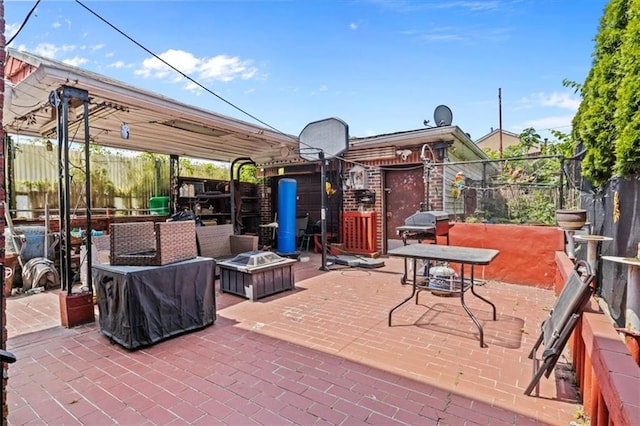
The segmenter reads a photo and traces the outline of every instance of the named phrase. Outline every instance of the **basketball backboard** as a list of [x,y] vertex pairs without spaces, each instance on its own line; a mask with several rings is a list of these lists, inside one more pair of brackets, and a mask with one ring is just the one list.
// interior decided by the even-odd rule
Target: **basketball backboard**
[[300,152],[300,157],[308,161],[315,161],[319,160],[319,153],[323,150],[325,160],[339,155],[348,149],[348,125],[343,121],[337,118],[329,118],[310,123],[303,129],[299,136]]

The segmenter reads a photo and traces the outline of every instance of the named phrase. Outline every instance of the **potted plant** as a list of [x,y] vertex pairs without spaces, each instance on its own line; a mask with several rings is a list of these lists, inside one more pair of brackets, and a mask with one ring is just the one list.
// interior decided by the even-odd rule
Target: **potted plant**
[[556,210],[556,221],[558,226],[566,230],[579,230],[586,224],[587,218],[587,213],[586,209],[582,209],[580,205],[581,198],[579,191],[575,188],[567,192],[565,200],[568,207],[566,208]]
[[566,230],[578,230],[582,228],[585,224],[587,219],[587,211],[584,209],[573,208],[575,209],[560,209],[556,210],[556,219],[558,226]]

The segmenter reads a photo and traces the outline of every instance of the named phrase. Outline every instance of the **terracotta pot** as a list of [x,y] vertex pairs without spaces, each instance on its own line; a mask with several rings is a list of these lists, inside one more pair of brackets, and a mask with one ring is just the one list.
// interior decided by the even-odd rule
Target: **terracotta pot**
[[558,226],[566,230],[579,230],[585,225],[586,221],[586,216],[587,212],[583,209],[561,209],[556,211],[556,218]]
[[16,265],[18,256],[14,253],[6,252],[5,256],[4,275],[5,273],[4,282],[4,296],[7,297],[11,296],[12,291],[13,287],[13,282],[16,270]]

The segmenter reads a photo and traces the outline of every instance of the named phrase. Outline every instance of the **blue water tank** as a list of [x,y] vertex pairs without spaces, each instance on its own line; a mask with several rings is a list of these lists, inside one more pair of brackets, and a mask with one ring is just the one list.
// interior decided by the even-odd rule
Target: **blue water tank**
[[[20,255],[23,262],[25,263],[34,258],[39,258],[44,257],[45,234],[46,228],[43,226],[16,226],[14,229],[17,235],[23,235],[26,241],[22,248]],[[8,243],[8,251],[17,253],[21,247],[15,247],[14,241],[9,237],[5,236],[6,240]],[[51,234],[49,234],[48,245],[48,250],[47,257],[52,257],[54,250],[52,238]]]
[[285,178],[279,181],[278,186],[278,207],[277,211],[278,215],[278,235],[277,248],[279,253],[287,254],[295,252],[296,244],[296,202],[297,180]]

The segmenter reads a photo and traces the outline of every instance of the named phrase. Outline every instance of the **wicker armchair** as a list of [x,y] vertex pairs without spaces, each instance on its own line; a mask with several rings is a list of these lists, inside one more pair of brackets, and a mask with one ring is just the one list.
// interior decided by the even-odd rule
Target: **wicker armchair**
[[110,264],[115,265],[148,266],[157,266],[197,258],[197,251],[194,221],[176,221],[174,222],[139,222],[111,224],[110,229]]

